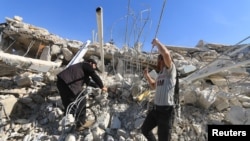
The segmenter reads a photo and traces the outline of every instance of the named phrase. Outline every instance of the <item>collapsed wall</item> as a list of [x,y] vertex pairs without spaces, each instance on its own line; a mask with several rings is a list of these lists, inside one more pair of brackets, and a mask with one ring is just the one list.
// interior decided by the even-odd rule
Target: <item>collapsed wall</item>
[[[63,107],[55,85],[57,73],[66,66],[84,44],[79,41],[64,39],[56,35],[50,33],[45,29],[28,24],[23,22],[21,17],[14,17],[14,19],[6,18],[6,22],[0,25],[1,38],[0,43],[1,53],[0,62],[4,69],[0,75],[0,90],[1,128],[0,138],[7,140],[18,140],[23,139],[30,140],[41,139],[60,140],[74,138],[81,140],[99,140],[103,139],[110,140],[145,140],[140,131],[140,127],[142,124],[147,112],[150,108],[154,93],[149,87],[142,75],[142,70],[148,65],[152,71],[149,73],[155,78],[157,75],[153,68],[155,67],[157,53],[144,53],[129,47],[120,49],[113,44],[107,43],[104,45],[105,61],[105,72],[100,74],[105,84],[110,90],[106,93],[102,93],[97,89],[87,87],[88,99],[88,118],[96,121],[94,125],[82,132],[76,132],[71,129],[74,124],[73,118],[66,122],[65,117],[62,113]],[[181,98],[181,114],[176,121],[172,135],[174,140],[184,140],[188,141],[199,140],[203,141],[207,139],[207,130],[206,128],[208,124],[250,124],[249,113],[250,103],[249,66],[245,64],[239,67],[225,70],[220,70],[220,72],[200,77],[194,75],[205,66],[209,65],[217,59],[221,60],[220,56],[234,46],[229,46],[217,44],[200,43],[196,47],[191,48],[167,46],[173,55],[174,61],[181,74],[181,84],[180,88]],[[92,42],[89,46],[84,58],[95,58],[100,65],[100,51],[98,43]],[[249,45],[243,51],[234,56],[235,60],[247,60],[249,56]],[[186,78],[195,79],[191,84],[182,82],[190,80]],[[41,67],[30,67],[33,65]],[[154,129],[155,134],[158,129]]]

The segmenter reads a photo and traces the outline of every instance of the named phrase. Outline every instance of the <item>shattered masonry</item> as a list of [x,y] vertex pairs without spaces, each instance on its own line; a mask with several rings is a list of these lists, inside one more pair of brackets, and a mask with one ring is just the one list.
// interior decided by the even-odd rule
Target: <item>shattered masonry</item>
[[[154,77],[158,75],[153,69],[156,64],[156,59],[157,53],[146,53],[140,50],[140,43],[133,48],[127,47],[119,48],[111,43],[104,43],[105,72],[100,74],[105,84],[109,88],[109,92],[103,94],[97,89],[87,88],[88,96],[88,118],[96,121],[94,125],[82,132],[71,131],[74,119],[68,117],[68,121],[62,114],[62,105],[55,85],[56,79],[55,75],[67,65],[85,43],[80,41],[65,39],[50,33],[45,29],[30,24],[24,23],[22,17],[14,16],[14,18],[6,18],[6,22],[0,24],[0,98],[0,137],[3,141],[12,140],[23,140],[27,141],[32,140],[49,140],[53,141],[62,140],[85,140],[89,141],[96,140],[120,140],[141,141],[146,140],[142,135],[139,130],[147,112],[150,107],[154,92],[148,88],[148,86],[142,75],[142,70],[147,66],[153,70],[149,73]],[[207,139],[206,128],[206,124],[250,124],[250,80],[249,76],[250,68],[250,44],[227,45],[208,43],[201,40],[194,48],[190,48],[166,45],[171,51],[177,67],[181,74],[181,82],[180,91],[182,104],[181,117],[176,120],[172,137],[174,141],[178,141],[182,140],[189,141],[197,140],[204,141]],[[100,61],[100,50],[98,42],[92,41],[88,47],[87,51],[83,58],[94,58]]]

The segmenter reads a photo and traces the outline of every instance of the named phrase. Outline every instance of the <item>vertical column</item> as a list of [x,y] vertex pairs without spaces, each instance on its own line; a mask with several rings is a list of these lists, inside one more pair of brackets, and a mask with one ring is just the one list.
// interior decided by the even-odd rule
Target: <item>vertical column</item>
[[98,7],[96,10],[97,21],[98,29],[98,38],[100,46],[100,51],[101,61],[102,65],[101,63],[101,68],[100,68],[103,73],[104,71],[104,66],[105,68],[104,64],[104,60],[103,45],[103,12],[102,7]]

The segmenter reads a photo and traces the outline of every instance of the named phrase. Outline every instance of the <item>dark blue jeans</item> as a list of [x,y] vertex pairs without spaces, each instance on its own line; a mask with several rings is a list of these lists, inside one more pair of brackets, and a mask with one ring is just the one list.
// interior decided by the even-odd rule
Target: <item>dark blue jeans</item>
[[174,117],[174,110],[173,106],[154,106],[152,110],[150,111],[149,112],[141,128],[142,132],[142,133],[148,140],[149,141],[156,141],[156,139],[151,130],[157,126],[158,128],[158,140],[161,141],[170,141],[171,137],[172,125],[173,125]]

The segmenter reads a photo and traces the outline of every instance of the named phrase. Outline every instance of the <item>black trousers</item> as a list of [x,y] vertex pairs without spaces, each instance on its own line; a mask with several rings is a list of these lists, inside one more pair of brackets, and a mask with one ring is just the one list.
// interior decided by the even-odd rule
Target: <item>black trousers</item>
[[[86,98],[84,98],[81,102],[71,105],[71,103],[75,101],[79,94],[77,95],[74,94],[67,85],[62,79],[58,78],[57,81],[57,87],[59,91],[60,97],[61,97],[62,103],[64,107],[64,115],[69,114],[73,114],[75,117],[77,121],[84,122],[86,117]],[[68,108],[72,109],[68,111],[67,110]],[[68,112],[70,113],[66,113],[67,112]]]
[[161,141],[170,141],[171,137],[172,126],[174,121],[174,110],[173,106],[154,106],[152,110],[150,111],[149,112],[141,128],[142,132],[142,133],[148,140],[149,141],[156,141],[156,139],[151,130],[157,126],[158,128],[158,140]]

